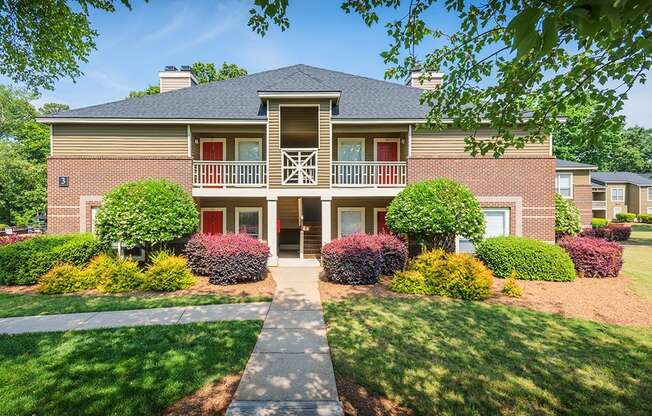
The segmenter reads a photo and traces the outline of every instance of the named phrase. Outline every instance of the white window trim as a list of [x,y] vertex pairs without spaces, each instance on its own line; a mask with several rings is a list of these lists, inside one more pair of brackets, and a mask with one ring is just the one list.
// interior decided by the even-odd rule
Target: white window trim
[[341,161],[340,154],[341,145],[345,143],[361,143],[361,161],[366,161],[366,139],[363,137],[341,137],[336,141],[338,141],[337,146],[337,161]]
[[377,145],[379,142],[388,143],[386,142],[392,143],[392,142],[396,143],[397,147],[397,161],[401,161],[400,148],[400,138],[374,138],[373,141],[373,160],[377,162]]
[[[625,200],[625,187],[613,187],[615,188],[611,188],[610,193],[611,202],[624,202]],[[622,199],[614,199],[614,190],[622,190],[622,195],[623,195]]]
[[348,211],[361,212],[361,219],[362,233],[364,234],[366,230],[366,209],[363,207],[338,207],[337,211],[338,225],[338,238],[342,238],[342,213]]
[[[91,206],[91,232],[94,236],[96,233],[96,225],[95,223],[97,210],[99,210],[100,206]],[[93,213],[95,210],[95,214]]]
[[623,212],[623,207],[621,206],[615,206],[614,208],[613,206],[612,219],[615,219],[617,214]]
[[647,188],[647,200],[648,202],[652,202],[652,186]]
[[379,212],[387,212],[387,208],[375,208],[374,207],[373,212],[374,233],[374,234],[378,234],[378,220],[377,222]]
[[239,161],[240,160],[239,153],[239,144],[243,142],[255,142],[258,144],[259,148],[259,161],[263,161],[263,157],[262,138],[260,137],[254,137],[250,138],[235,138],[235,160]]
[[574,176],[572,172],[557,172],[555,178],[555,191],[559,194],[561,195],[559,184],[559,176],[562,175],[568,175],[569,177],[569,185],[570,189],[569,196],[564,196],[562,195],[563,198],[568,199],[572,199],[573,197],[573,192]]
[[200,229],[201,233],[204,233],[203,214],[206,211],[221,211],[222,213],[222,217],[223,227],[222,234],[226,234],[226,224],[227,220],[226,213],[226,208],[220,207],[211,207],[207,208],[200,208]]
[[224,138],[200,138],[200,144],[199,142],[200,150],[200,160],[204,160],[203,151],[203,142],[221,142],[222,144],[223,152],[223,160],[225,161],[227,160],[226,149],[226,139]]
[[263,235],[263,211],[262,207],[235,207],[235,233],[239,235],[239,214],[247,212],[256,212],[258,216],[258,223],[259,227],[258,234],[258,239],[262,241]]

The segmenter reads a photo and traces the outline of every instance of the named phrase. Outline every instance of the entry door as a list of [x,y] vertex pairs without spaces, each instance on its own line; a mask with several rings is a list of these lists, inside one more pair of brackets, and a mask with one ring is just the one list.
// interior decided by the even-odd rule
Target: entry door
[[391,232],[390,231],[386,224],[386,213],[388,212],[379,210],[377,211],[376,212],[376,221],[377,233],[380,234],[388,234]]
[[[398,161],[398,142],[394,141],[388,142],[376,142],[376,161],[383,162],[393,162]],[[398,183],[398,166],[385,166],[381,165],[379,168],[379,185],[392,185]]]
[[[201,152],[202,160],[211,161],[224,161],[224,141],[202,141],[202,148]],[[202,178],[204,184],[222,184],[224,176],[223,166],[211,165],[207,165],[202,168],[204,168]]]
[[224,230],[224,211],[220,210],[206,210],[202,212],[202,232],[205,234],[222,234]]

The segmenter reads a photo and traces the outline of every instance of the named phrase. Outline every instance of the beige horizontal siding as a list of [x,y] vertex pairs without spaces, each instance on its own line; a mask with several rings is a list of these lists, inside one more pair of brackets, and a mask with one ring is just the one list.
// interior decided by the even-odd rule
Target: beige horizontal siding
[[187,129],[186,125],[95,125],[91,124],[75,125],[52,125],[52,156],[59,156],[188,156]]
[[[464,151],[465,146],[464,139],[467,135],[464,131],[457,129],[449,129],[440,131],[417,131],[413,132],[411,145],[413,157],[425,157],[443,155],[454,155],[469,154]],[[504,155],[513,156],[550,156],[550,142],[548,138],[542,143],[527,143],[523,149],[509,148]],[[490,140],[495,131],[488,129],[480,129],[476,136],[479,139]]]

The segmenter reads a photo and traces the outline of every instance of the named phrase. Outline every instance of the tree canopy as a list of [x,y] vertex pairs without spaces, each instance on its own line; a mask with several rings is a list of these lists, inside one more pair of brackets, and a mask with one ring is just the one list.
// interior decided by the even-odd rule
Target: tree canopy
[[14,0],[0,1],[0,73],[17,83],[22,83],[34,92],[40,88],[52,89],[54,82],[63,77],[68,77],[74,80],[81,75],[80,62],[87,62],[89,54],[96,48],[95,40],[98,34],[89,21],[89,15],[93,9],[114,13],[118,2],[131,9],[129,0],[75,0],[71,1],[51,0],[28,1]]
[[[235,64],[224,62],[220,68],[216,69],[215,64],[211,63],[206,63],[198,61],[191,66],[192,73],[199,84],[230,79],[245,76],[248,74],[247,70]],[[157,94],[161,91],[158,85],[151,85],[143,90],[135,91],[131,91],[127,97],[130,98],[148,95]]]
[[[591,101],[597,104],[582,127],[587,137],[602,138],[596,132],[610,129],[612,120],[622,110],[628,91],[638,83],[644,83],[652,62],[652,2],[633,0],[577,0],[568,2],[491,0],[480,3],[448,0],[443,2],[445,9],[459,20],[458,29],[450,32],[438,27],[431,9],[438,0],[403,1],[399,0],[343,0],[341,6],[344,12],[359,14],[367,26],[376,25],[389,14],[399,14],[399,18],[383,21],[390,39],[388,48],[380,54],[388,67],[385,73],[386,78],[404,78],[412,69],[420,69],[423,73],[442,72],[446,75],[442,87],[422,94],[422,101],[429,106],[428,123],[431,127],[442,128],[449,123],[468,132],[466,139],[467,150],[473,154],[493,154],[498,157],[509,147],[522,148],[527,142],[538,142],[557,129],[568,108]],[[289,0],[255,0],[250,12],[249,26],[264,36],[271,22],[284,30],[291,24],[286,14]],[[478,140],[474,134],[485,121],[497,130],[492,140]],[[440,46],[430,48],[424,43],[433,41]],[[522,126],[527,134],[515,135]]]

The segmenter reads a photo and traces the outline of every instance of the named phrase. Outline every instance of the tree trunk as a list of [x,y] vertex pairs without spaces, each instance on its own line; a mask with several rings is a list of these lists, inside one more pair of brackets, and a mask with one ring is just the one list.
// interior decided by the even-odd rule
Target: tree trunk
[[422,250],[441,249],[447,252],[451,253],[455,252],[456,240],[456,236],[453,234],[434,234],[436,235],[431,235],[421,240]]

